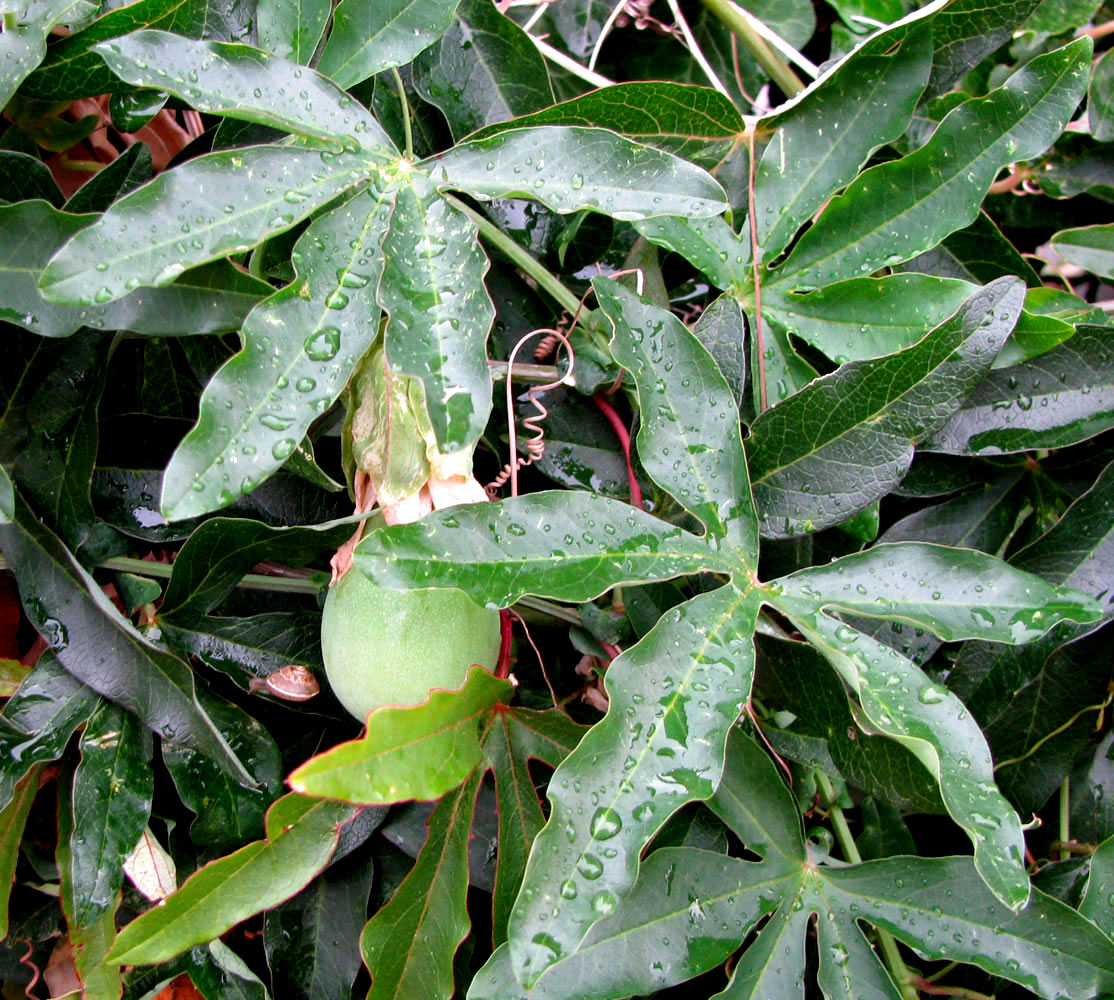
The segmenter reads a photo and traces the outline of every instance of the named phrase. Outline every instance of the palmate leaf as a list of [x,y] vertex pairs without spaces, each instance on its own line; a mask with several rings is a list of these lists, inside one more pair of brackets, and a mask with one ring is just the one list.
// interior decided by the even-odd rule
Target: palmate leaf
[[1023,285],[1015,278],[1003,278],[973,293],[956,314],[915,345],[899,353],[874,360],[851,363],[816,381],[784,402],[760,415],[753,423],[746,449],[764,536],[782,538],[836,524],[880,499],[903,478],[912,460],[915,444],[939,430],[985,375],[1015,323],[1023,301]]
[[190,267],[248,249],[267,236],[285,230],[376,170],[370,154],[335,153],[318,149],[262,145],[207,154],[166,172],[115,203],[101,219],[76,235],[46,266],[39,285],[48,301],[81,306],[101,305],[119,298],[142,285],[163,285],[171,282]]
[[222,507],[253,490],[293,454],[313,420],[321,416],[341,393],[357,363],[377,337],[379,325],[375,293],[383,268],[381,244],[388,225],[393,201],[370,185],[340,206],[314,220],[294,246],[295,280],[257,305],[243,322],[244,347],[211,378],[202,396],[198,423],[179,445],[164,474],[160,506],[167,519],[179,520]]
[[134,85],[169,91],[200,111],[249,121],[309,136],[340,140],[351,153],[360,148],[385,161],[399,154],[390,138],[366,108],[345,93],[325,75],[244,44],[187,39],[166,31],[144,30],[101,43],[94,48],[117,75]]
[[1112,988],[1114,960],[1105,936],[1066,906],[1036,891],[1030,907],[1015,915],[996,900],[974,875],[969,858],[897,858],[838,867],[817,864],[804,840],[798,813],[772,762],[750,739],[733,731],[722,782],[710,804],[761,862],[749,862],[691,848],[667,848],[652,853],[629,897],[617,911],[592,929],[578,952],[554,964],[528,991],[521,988],[511,971],[509,947],[499,947],[473,981],[468,1000],[608,1000],[653,993],[713,969],[735,951],[764,916],[774,915],[739,958],[724,997],[791,997],[804,995],[805,941],[813,913],[818,914],[819,982],[827,996],[860,995],[895,998],[901,995],[863,933],[863,922],[886,929],[927,958],[970,962],[997,976],[1023,984],[1043,997],[1089,997]]
[[117,964],[148,964],[167,960],[193,946],[213,939],[245,918],[272,907],[298,892],[326,866],[336,846],[339,828],[353,816],[352,806],[289,794],[272,805],[267,815],[266,840],[254,841],[233,854],[204,866],[164,901],[127,925],[117,938],[108,959]]

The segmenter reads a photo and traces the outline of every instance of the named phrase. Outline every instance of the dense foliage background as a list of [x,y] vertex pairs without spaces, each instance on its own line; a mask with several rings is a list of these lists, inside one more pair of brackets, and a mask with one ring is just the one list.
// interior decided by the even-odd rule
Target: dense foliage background
[[[0,316],[9,349],[0,371],[0,526],[5,644],[0,656],[0,972],[5,996],[333,998],[914,997],[1088,997],[1114,994],[1114,785],[1110,628],[1114,551],[1114,344],[1108,316],[1114,296],[1114,7],[1094,0],[816,0],[702,0],[340,0],[33,0],[4,7],[0,47]],[[352,568],[391,588],[458,587],[505,614],[509,659],[416,707],[374,711],[362,728],[330,695],[318,638],[331,557],[354,533],[371,482],[383,506],[495,479],[514,450],[533,460],[482,501],[387,527],[370,520]]]

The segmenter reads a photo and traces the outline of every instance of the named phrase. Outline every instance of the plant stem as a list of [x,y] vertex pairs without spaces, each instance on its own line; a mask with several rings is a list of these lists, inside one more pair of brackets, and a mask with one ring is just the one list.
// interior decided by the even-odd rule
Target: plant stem
[[[825,800],[836,836],[845,859],[852,864],[862,863],[862,859],[841,808],[836,803],[835,790],[828,775],[821,770],[816,770],[817,783]],[[889,971],[899,988],[904,1000],[918,1000],[912,974],[902,959],[895,940],[887,931],[877,928],[878,943]]]
[[754,29],[745,17],[730,0],[702,0],[705,6],[736,35],[787,97],[793,97],[806,87],[786,62]]
[[[571,315],[575,315],[580,305],[579,299],[536,259],[485,217],[451,194],[444,194],[443,198],[477,225],[481,235],[533,279]],[[592,314],[582,310],[582,322],[588,323]]]
[[[513,382],[541,385],[560,381],[565,373],[562,369],[554,365],[542,365],[515,361]],[[488,360],[488,366],[489,374],[493,380],[507,379],[509,364],[505,361],[496,361]]]
[[395,66],[390,69],[398,95],[402,110],[405,141],[404,155],[409,159],[413,159],[414,154],[413,147],[413,138],[410,107],[401,76]]
[[[1061,844],[1065,844],[1071,840],[1070,825],[1070,778],[1065,777],[1060,788],[1059,807],[1059,839]],[[1057,852],[1059,861],[1065,860],[1071,856],[1071,851],[1062,846]]]

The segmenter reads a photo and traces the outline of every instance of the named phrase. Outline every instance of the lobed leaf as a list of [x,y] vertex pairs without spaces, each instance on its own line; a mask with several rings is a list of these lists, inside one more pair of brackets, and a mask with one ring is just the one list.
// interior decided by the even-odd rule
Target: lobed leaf
[[118,201],[97,222],[78,233],[53,258],[43,272],[39,285],[47,301],[83,306],[101,305],[120,298],[141,285],[167,285],[190,267],[249,249],[268,235],[284,231],[374,171],[377,165],[365,154],[335,153],[318,149],[262,145],[207,154],[165,172]]
[[422,185],[402,184],[397,189],[389,229],[383,241],[383,269],[376,300],[388,316],[385,339],[387,357],[393,372],[418,378],[424,386],[426,406],[441,450],[446,453],[471,449],[484,431],[490,413],[492,394],[485,344],[494,318],[494,307],[482,281],[490,263],[476,242],[477,228],[469,218]]
[[787,537],[836,524],[880,499],[901,481],[913,459],[914,444],[937,432],[984,377],[1022,310],[1023,286],[1016,278],[1003,278],[974,292],[957,312],[918,343],[895,355],[848,364],[810,385],[754,420],[746,446],[762,533],[768,537]]
[[731,564],[717,557],[701,539],[619,501],[582,492],[544,491],[491,504],[465,505],[431,513],[417,522],[378,530],[365,537],[356,549],[355,565],[382,587],[458,587],[488,606],[506,607],[528,594],[576,602],[590,600],[618,584],[664,579],[706,570],[730,571]]
[[645,239],[680,254],[708,277],[716,287],[723,289],[741,289],[750,279],[751,246],[748,238],[735,233],[725,220],[719,217],[692,219],[670,215],[637,221],[634,226]]
[[85,326],[108,330],[124,329],[143,335],[191,335],[236,330],[250,310],[268,292],[270,287],[225,265],[187,271],[171,285],[156,289],[137,289],[114,302],[77,309],[45,300],[38,288],[41,272],[53,255],[70,239],[93,222],[92,216],[67,214],[38,199],[0,207],[0,318],[44,337],[66,337]]
[[866,170],[828,205],[818,221],[801,237],[785,262],[773,274],[772,280],[794,288],[814,288],[897,264],[932,247],[948,234],[975,220],[982,200],[999,169],[1010,162],[1031,158],[1043,152],[1060,134],[1085,92],[1091,43],[1083,38],[1033,59],[989,95],[967,101],[944,118],[927,144],[907,156]]
[[727,736],[749,694],[753,667],[753,631],[758,608],[756,598],[729,585],[690,600],[666,613],[644,638],[613,661],[607,672],[608,712],[553,774],[547,792],[551,807],[548,822],[535,841],[508,929],[514,974],[523,985],[533,987],[550,966],[577,951],[593,925],[616,911],[634,883],[643,847],[674,811],[691,801],[711,797],[721,777]]
[[298,892],[324,868],[336,847],[339,827],[352,815],[351,806],[327,801],[315,801],[292,793],[274,803],[267,814],[267,839],[253,842],[228,856],[209,863],[192,875],[178,890],[123,928],[107,958],[115,964],[148,964],[166,960],[224,933],[241,920],[274,906]]
[[947,423],[921,445],[925,450],[968,455],[997,455],[1037,449],[1060,448],[1086,440],[1114,425],[1114,360],[1109,327],[1080,325],[1073,337],[1049,351],[1020,364],[990,372]]
[[251,492],[293,455],[311,423],[330,407],[343,390],[355,366],[376,339],[379,326],[375,292],[384,267],[380,250],[392,205],[389,197],[369,187],[314,221],[294,246],[295,278],[290,284],[256,305],[243,324],[244,347],[221,367],[204,389],[197,423],[176,449],[164,473],[160,506],[167,519],[180,520],[223,507]]
[[460,0],[341,0],[334,10],[332,28],[319,62],[319,71],[332,78],[343,88],[349,88],[384,70],[407,63],[441,36],[449,25]]
[[462,142],[444,153],[421,162],[420,166],[429,170],[436,186],[459,189],[483,200],[502,197],[518,197],[536,200],[557,213],[566,214],[588,208],[625,221],[664,215],[678,215],[702,218],[720,214],[727,206],[721,185],[702,169],[676,157],[636,143],[607,130],[572,126],[544,126],[506,131],[487,139]]
[[[384,707],[369,713],[363,738],[340,744],[300,765],[286,780],[300,794],[319,796],[360,804],[375,804],[436,798],[452,790],[470,775],[483,760],[479,732],[500,702],[508,700],[513,691],[508,681],[497,678],[480,665],[472,665],[463,686],[457,691],[432,690],[428,702],[410,708]],[[380,664],[379,669],[399,666]]]
[[201,111],[326,139],[338,139],[351,154],[360,150],[384,162],[398,156],[394,143],[370,113],[323,74],[245,44],[189,39],[166,31],[142,30],[101,43],[94,48],[117,75],[133,85],[168,91]]
[[631,372],[637,386],[640,420],[637,442],[642,465],[653,479],[706,527],[706,537],[714,551],[725,547],[742,567],[756,567],[758,554],[758,523],[750,492],[736,404],[730,388],[707,351],[673,314],[656,306],[610,279],[598,278],[592,282],[601,309],[613,323],[612,350],[617,361]]
[[428,837],[414,865],[389,902],[372,917],[361,934],[360,949],[373,980],[368,1000],[382,1000],[412,996],[441,1000],[449,1000],[454,993],[453,956],[471,928],[467,906],[468,874],[467,846],[472,826],[472,814],[483,770],[479,771],[440,801],[430,817]]

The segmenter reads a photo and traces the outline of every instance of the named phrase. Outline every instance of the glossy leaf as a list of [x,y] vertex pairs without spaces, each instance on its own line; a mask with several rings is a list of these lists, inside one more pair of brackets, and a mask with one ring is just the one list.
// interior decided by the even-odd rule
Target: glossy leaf
[[472,665],[464,685],[457,691],[433,690],[427,703],[407,708],[385,706],[369,714],[363,738],[340,744],[300,765],[287,779],[291,787],[299,793],[361,804],[380,804],[414,799],[425,800],[439,797],[459,785],[481,763],[480,729],[498,703],[511,697],[512,686],[478,665]]
[[188,39],[168,32],[147,29],[101,43],[95,49],[115,73],[133,85],[169,91],[201,111],[241,119],[310,136],[339,140],[350,153],[360,148],[384,161],[398,155],[394,144],[371,114],[325,76],[288,60],[243,44]]
[[452,21],[440,39],[418,56],[414,63],[415,85],[423,97],[443,112],[456,139],[492,123],[531,114],[554,104],[554,100],[545,61],[525,32],[487,0],[465,0],[458,7]]
[[48,167],[38,158],[27,153],[3,149],[0,153],[0,199],[5,203],[13,203],[28,200],[42,200],[59,209],[65,200]]
[[160,506],[167,519],[179,520],[223,507],[253,490],[291,456],[313,420],[322,415],[339,396],[356,364],[378,336],[378,315],[374,293],[383,268],[380,245],[387,227],[392,202],[372,188],[366,188],[342,205],[316,219],[295,244],[296,277],[291,283],[258,304],[243,323],[244,347],[218,370],[202,395],[199,421],[178,447],[164,474]]
[[925,145],[906,157],[868,169],[828,205],[818,221],[801,238],[772,279],[793,288],[811,288],[870,273],[884,266],[894,265],[936,245],[945,235],[970,223],[977,216],[980,203],[998,170],[1009,162],[1033,157],[1044,151],[1058,135],[1084,94],[1091,43],[1085,38],[1031,60],[1000,87],[984,97],[970,100],[948,115]]
[[319,63],[320,72],[334,79],[341,87],[348,88],[382,71],[408,62],[439,38],[446,29],[460,0],[342,0],[333,13],[333,26]]
[[449,1000],[454,991],[453,956],[470,929],[467,905],[468,873],[467,846],[472,823],[472,815],[481,773],[477,773],[440,801],[430,817],[428,837],[412,869],[389,902],[366,924],[360,939],[360,949],[373,980],[369,1000],[418,996],[432,1000]]
[[1031,450],[1057,448],[1084,441],[1114,425],[1114,359],[1108,327],[1080,325],[1074,337],[1034,359],[990,373],[943,428],[923,443],[924,449],[952,454],[995,455]]
[[820,606],[867,616],[890,618],[933,631],[945,640],[974,638],[1018,644],[1033,640],[1063,620],[1088,624],[1101,617],[1101,606],[1081,591],[1050,585],[1037,576],[1019,571],[994,557],[971,549],[957,549],[917,542],[877,545],[824,565],[801,570],[772,584],[772,600],[776,605],[778,589],[788,597],[815,601]]
[[358,943],[359,933],[364,924],[376,866],[362,854],[351,862],[334,864],[291,900],[268,912],[264,918],[264,944],[273,982],[280,985],[281,995],[296,1000],[350,1000],[353,984],[361,964]]
[[280,57],[305,65],[310,62],[324,33],[331,11],[331,4],[326,0],[259,0],[256,13],[257,30],[261,47]]
[[9,925],[9,905],[20,849],[20,845],[35,796],[38,790],[41,767],[36,765],[17,783],[11,793],[10,800],[0,811],[0,939],[7,938]]
[[746,126],[743,118],[727,98],[711,88],[661,80],[620,83],[593,91],[503,124],[494,124],[478,131],[473,138],[486,138],[506,129],[551,125],[596,127],[609,129],[637,142],[669,152],[710,169],[725,159],[738,144]]
[[186,272],[176,282],[160,289],[138,289],[114,302],[78,309],[44,300],[37,285],[48,260],[66,241],[94,222],[91,216],[66,214],[39,200],[0,207],[0,293],[3,297],[0,318],[42,336],[59,337],[72,335],[82,326],[111,330],[124,329],[147,335],[203,334],[237,329],[250,309],[267,293],[267,285],[218,265]]
[[38,66],[46,52],[46,41],[53,28],[65,19],[67,14],[80,4],[79,0],[32,0],[18,9],[6,8],[6,16],[14,18],[14,23],[5,23],[5,29],[0,35],[0,59],[4,66],[4,73],[0,83],[0,107],[7,105],[24,79]]
[[507,131],[488,139],[460,143],[449,151],[421,163],[439,187],[457,188],[484,200],[499,197],[519,197],[537,200],[552,210],[564,214],[589,208],[625,221],[661,215],[680,215],[701,218],[720,214],[727,206],[721,186],[703,169],[605,130],[576,127],[545,126]]
[[493,903],[493,939],[497,945],[506,940],[506,927],[512,904],[519,888],[529,852],[535,837],[544,825],[545,820],[528,764],[529,760],[539,760],[555,768],[575,747],[586,730],[557,709],[542,712],[519,708],[495,712],[483,744],[484,757],[494,773],[498,806],[498,846],[496,878]]
[[763,535],[785,538],[837,523],[881,498],[901,480],[912,461],[914,445],[939,430],[983,377],[1015,323],[1022,306],[1023,288],[1018,279],[1004,278],[973,293],[956,314],[915,345],[895,355],[846,365],[757,417],[753,424],[746,448]]
[[637,387],[641,419],[637,442],[642,465],[653,479],[704,525],[713,549],[730,548],[732,557],[744,566],[756,567],[758,551],[757,519],[751,498],[735,402],[730,388],[703,346],[672,313],[655,306],[611,279],[597,278],[593,283],[600,306],[614,326],[612,347],[616,360],[632,373]]
[[[101,305],[120,298],[141,285],[166,285],[192,266],[249,249],[266,236],[283,231],[359,181],[376,167],[366,154],[337,154],[322,150],[263,145],[208,154],[158,175],[155,179],[114,204],[102,218],[76,235],[48,264],[39,283],[48,301],[84,306]],[[258,183],[265,173],[270,183]],[[220,192],[219,198],[212,199],[209,192]]]
[[1108,142],[1114,139],[1114,58],[1109,57],[1109,50],[1097,60],[1093,68],[1088,91],[1088,122],[1092,136],[1099,141]]
[[774,132],[755,171],[753,199],[758,243],[768,260],[782,250],[804,222],[808,221],[833,193],[851,181],[875,148],[903,133],[927,81],[931,63],[932,30],[922,22],[904,21],[895,27],[879,32],[783,110],[763,121],[760,127]]
[[802,632],[828,659],[858,696],[865,719],[860,725],[900,741],[915,754],[939,782],[942,799],[950,815],[966,831],[974,844],[976,871],[996,897],[1015,911],[1026,905],[1031,891],[1023,860],[1024,840],[1019,819],[994,784],[992,758],[982,733],[959,700],[944,687],[934,684],[908,660],[888,647],[825,614],[806,612],[780,605]]
[[527,594],[577,602],[591,599],[618,584],[669,578],[713,568],[729,571],[731,564],[720,560],[701,539],[619,501],[585,493],[552,491],[504,500],[497,504],[471,504],[434,512],[416,523],[389,527],[369,534],[356,549],[355,565],[383,587],[454,586],[469,592],[475,600],[503,608]]
[[441,450],[446,453],[470,449],[483,433],[491,409],[491,382],[487,367],[486,342],[495,312],[482,280],[489,263],[476,241],[477,226],[461,212],[426,189],[407,184],[399,186],[383,247],[383,271],[377,299],[388,317],[385,337],[387,357],[393,372],[421,379],[430,418]]
[[69,916],[71,927],[86,928],[106,918],[111,918],[123,880],[123,862],[132,851],[149,819],[155,778],[150,766],[152,742],[150,733],[134,714],[103,701],[92,715],[80,739],[81,760],[74,772],[72,791],[72,832],[69,839],[68,891],[72,901]]
[[[119,1000],[122,994],[119,970],[106,962],[106,956],[116,937],[116,912],[121,899],[118,889],[112,892],[95,919],[89,918],[83,924],[78,917],[82,905],[80,876],[81,862],[72,855],[72,848],[80,842],[81,835],[78,822],[77,803],[62,795],[58,807],[58,841],[56,849],[56,861],[59,871],[59,891],[61,907],[66,918],[68,942],[71,950],[74,971],[80,983],[82,1000]],[[63,783],[69,777],[67,768],[63,773]]]
[[1114,902],[1110,901],[1114,893],[1114,838],[1107,838],[1097,849],[1091,859],[1090,872],[1087,884],[1079,909],[1080,913],[1087,918],[1109,936],[1114,936]]
[[1051,241],[1053,249],[1065,260],[1102,277],[1110,278],[1114,277],[1114,225],[1095,225],[1076,229],[1064,230],[1054,235]]
[[245,918],[272,907],[295,894],[325,867],[337,844],[337,829],[351,816],[351,807],[326,801],[315,801],[291,794],[277,801],[267,813],[267,839],[253,842],[233,854],[204,866],[162,903],[122,928],[108,959],[118,964],[146,964],[165,960],[221,934]]
[[689,801],[710,797],[719,781],[727,735],[749,694],[753,662],[754,597],[727,586],[675,607],[638,643],[613,662],[606,675],[610,702],[607,716],[590,731],[550,779],[550,819],[536,839],[508,928],[514,973],[523,984],[531,987],[552,964],[576,951],[592,926],[618,909],[637,875],[640,851],[671,814]]
[[749,237],[736,234],[723,218],[692,219],[669,215],[638,221],[635,226],[641,235],[656,244],[680,254],[705,274],[717,288],[726,289],[742,288],[750,278],[751,247]]
[[250,768],[258,783],[253,786],[244,785],[224,773],[207,758],[176,743],[163,741],[161,755],[182,802],[197,815],[189,827],[190,837],[194,843],[213,850],[229,850],[263,835],[265,811],[282,793],[282,760],[278,747],[266,729],[254,718],[245,721],[229,704],[209,697],[206,704],[207,711],[240,759]]
[[839,364],[895,353],[911,346],[958,309],[975,288],[969,282],[907,273],[875,278],[852,278],[803,295],[772,289],[763,297],[763,313],[791,334],[804,340]]
[[43,634],[65,669],[99,693],[134,712],[154,731],[183,743],[214,759],[220,766],[241,781],[253,780],[197,701],[192,673],[185,662],[151,644],[121,615],[97,583],[17,496],[15,522],[0,526],[0,545],[17,573],[24,609],[35,628]]
[[953,278],[971,282],[986,283],[1008,274],[1013,274],[1023,279],[1030,288],[1041,289],[1042,294],[1050,291],[1042,287],[1039,277],[1031,265],[1006,238],[991,218],[982,210],[972,224],[945,237],[938,246],[919,255],[901,266],[901,270],[919,272],[945,278]]

